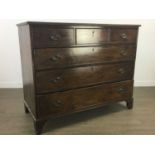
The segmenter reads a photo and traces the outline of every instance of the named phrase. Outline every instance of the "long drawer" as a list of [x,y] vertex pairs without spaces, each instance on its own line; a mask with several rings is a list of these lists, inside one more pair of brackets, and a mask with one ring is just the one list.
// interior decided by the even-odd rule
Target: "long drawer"
[[109,64],[92,66],[82,67],[73,68],[65,69],[61,69],[46,71],[37,72],[36,75],[36,85],[37,93],[42,93],[60,91],[70,89],[92,85],[98,84],[99,83],[110,82],[114,82],[124,80],[128,80],[132,79],[133,75],[134,62],[126,62],[125,63],[121,63]]
[[83,109],[89,109],[89,107],[101,105],[107,104],[105,103],[109,102],[113,102],[126,100],[132,96],[133,90],[133,81],[125,81],[123,82],[113,83],[109,84],[105,84],[97,86],[84,88],[82,89],[72,90],[63,92],[53,93],[55,94],[41,95],[37,96],[38,116],[42,118],[45,117],[52,115],[50,116],[57,116],[62,115],[76,111],[80,111]]
[[89,64],[100,63],[108,62],[121,61],[134,60],[136,52],[136,46],[132,45],[122,45],[114,46],[106,45],[108,46],[98,47],[85,47],[79,48],[81,47],[75,48],[53,48],[41,49],[37,49],[36,48],[34,57],[35,69],[38,70],[57,68],[63,68],[72,66],[76,66]]

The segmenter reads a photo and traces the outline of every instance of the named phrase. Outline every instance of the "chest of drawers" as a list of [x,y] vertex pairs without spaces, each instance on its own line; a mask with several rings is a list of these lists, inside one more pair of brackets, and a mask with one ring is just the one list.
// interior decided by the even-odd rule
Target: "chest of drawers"
[[84,24],[33,22],[27,22],[25,23],[18,24],[19,36],[21,54],[23,79],[24,101],[25,113],[31,112],[33,118],[35,130],[37,134],[41,133],[44,124],[48,118],[54,118],[99,107],[101,107],[110,103],[116,103],[120,101],[126,101],[128,110],[133,108],[133,81],[137,42],[138,31],[139,25],[116,25],[94,24]]

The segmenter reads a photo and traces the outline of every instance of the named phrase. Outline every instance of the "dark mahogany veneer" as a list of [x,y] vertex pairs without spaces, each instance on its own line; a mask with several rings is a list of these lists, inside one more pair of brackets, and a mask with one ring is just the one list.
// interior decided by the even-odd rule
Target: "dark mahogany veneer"
[[104,106],[105,105],[121,101],[126,101],[128,109],[132,109],[133,105],[133,79],[137,45],[138,29],[140,25],[120,25],[98,24],[68,23],[58,23],[36,22],[28,22],[19,24],[18,25],[22,65],[24,97],[24,104],[26,113],[30,112],[34,120],[34,125],[36,134],[40,134],[44,124],[48,118],[54,118],[86,110]]

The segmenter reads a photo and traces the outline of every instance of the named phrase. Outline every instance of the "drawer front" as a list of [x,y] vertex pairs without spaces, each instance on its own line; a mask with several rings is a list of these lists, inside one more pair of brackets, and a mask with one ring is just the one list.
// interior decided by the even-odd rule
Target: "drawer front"
[[37,28],[33,28],[33,33],[32,31],[33,35],[32,34],[33,42],[33,46],[36,48],[41,48],[46,47],[44,48],[50,47],[59,46],[57,47],[62,46],[70,45],[74,44],[74,30],[72,29],[55,29],[48,27],[35,27]]
[[134,60],[136,53],[136,48],[135,46],[127,45],[123,45],[121,46],[117,46],[97,47],[93,47],[73,48],[55,48],[43,49],[39,49],[35,50],[35,55],[34,59],[35,65],[36,70],[48,69],[59,68],[63,68],[73,66],[85,65],[89,64],[98,63],[110,62],[117,61],[121,61]]
[[37,93],[53,92],[58,91],[66,90],[76,88],[93,85],[106,82],[113,82],[132,79],[133,75],[133,73],[134,63],[129,62],[127,63],[119,63],[102,65],[90,66],[85,67],[81,67],[65,69],[61,69],[49,71],[37,72],[36,75],[36,83]]
[[122,82],[115,83],[109,84],[107,84],[91,87],[80,89],[63,92],[56,93],[52,94],[44,95],[37,96],[38,112],[40,117],[52,116],[56,116],[63,115],[66,113],[70,113],[74,111],[81,111],[82,109],[86,109],[94,106],[103,105],[107,103],[108,102],[122,101],[132,97],[133,89],[133,81],[126,81]]
[[131,42],[135,42],[136,44],[137,40],[137,29],[112,29],[111,32],[111,40],[112,42],[115,41]]
[[107,29],[77,29],[76,32],[77,40],[77,44],[98,44],[102,43],[110,41],[109,40],[109,30]]

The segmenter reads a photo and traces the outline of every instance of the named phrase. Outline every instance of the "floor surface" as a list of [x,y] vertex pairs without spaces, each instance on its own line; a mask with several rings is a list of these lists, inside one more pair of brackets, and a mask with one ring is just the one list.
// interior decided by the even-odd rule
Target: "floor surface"
[[[109,105],[103,108],[93,110],[72,115],[66,117],[53,120],[49,120],[45,125],[43,132],[43,135],[129,135],[133,134],[140,135],[150,135],[155,134],[155,87],[148,87],[143,88],[135,88],[134,95],[134,106],[133,110],[127,110],[125,102],[114,104]],[[25,114],[23,106],[23,96],[22,89],[0,89],[0,135],[31,135],[35,134],[34,131],[32,119],[30,114]]]

